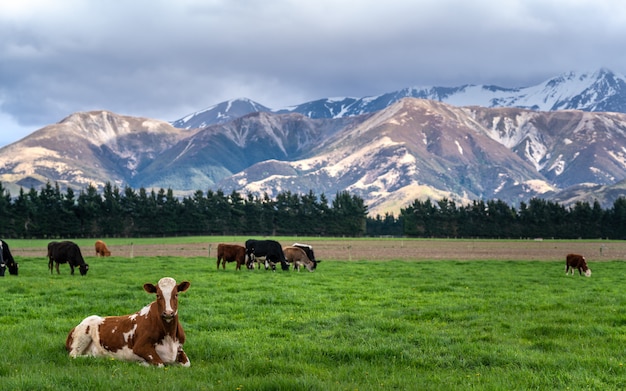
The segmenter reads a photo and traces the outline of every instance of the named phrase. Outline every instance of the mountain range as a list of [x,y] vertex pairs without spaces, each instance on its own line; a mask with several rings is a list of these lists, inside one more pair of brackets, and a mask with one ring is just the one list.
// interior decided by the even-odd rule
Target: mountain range
[[312,101],[286,108],[272,109],[245,98],[227,101],[188,115],[172,123],[175,127],[188,129],[205,127],[210,125],[228,122],[234,119],[253,112],[298,113],[313,118],[336,118],[359,115],[379,111],[400,100],[408,97],[440,101],[456,106],[511,107],[540,111],[575,110],[598,112],[617,112],[626,113],[626,77],[603,68],[593,72],[586,73],[576,72],[568,72],[533,86],[521,88],[505,88],[487,85],[465,85],[458,87],[412,87],[379,95],[359,98],[345,97],[326,98]]
[[396,213],[415,199],[446,197],[459,202],[481,199],[500,199],[514,205],[537,196],[567,203],[598,200],[606,208],[625,191],[626,157],[626,78],[605,69],[590,73],[567,73],[532,87],[512,89],[489,86],[410,88],[373,97],[321,99],[282,109],[271,109],[248,99],[235,99],[186,116],[170,123],[147,118],[125,116],[105,111],[74,113],[58,123],[44,127],[19,141],[0,149],[0,181],[15,195],[20,188],[38,187],[49,181],[81,190],[91,183],[100,189],[107,181],[120,187],[171,188],[180,196],[210,189],[274,196],[281,191],[325,193],[331,199],[337,191],[347,190],[364,198],[372,214]]

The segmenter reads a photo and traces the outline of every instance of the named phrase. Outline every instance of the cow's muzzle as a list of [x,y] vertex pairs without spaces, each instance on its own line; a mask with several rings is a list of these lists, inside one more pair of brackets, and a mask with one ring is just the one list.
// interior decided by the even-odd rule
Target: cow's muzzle
[[167,322],[169,322],[173,319],[175,318],[175,312],[170,312],[164,311],[161,315],[162,319]]

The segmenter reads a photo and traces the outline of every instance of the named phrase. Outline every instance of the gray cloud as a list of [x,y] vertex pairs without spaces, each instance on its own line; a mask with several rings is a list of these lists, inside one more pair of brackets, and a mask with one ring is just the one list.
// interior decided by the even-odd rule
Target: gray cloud
[[66,0],[26,0],[0,3],[0,146],[80,110],[107,109],[118,113],[172,120],[230,98],[247,97],[274,108],[328,96],[367,96],[412,86],[479,84],[493,84],[510,87],[530,85],[569,70],[592,70],[605,66],[621,74],[625,72],[626,4],[619,0],[483,1],[445,0],[424,1],[406,0],[372,1],[323,0],[309,1],[283,0],[181,0],[177,1],[133,0],[123,2]]

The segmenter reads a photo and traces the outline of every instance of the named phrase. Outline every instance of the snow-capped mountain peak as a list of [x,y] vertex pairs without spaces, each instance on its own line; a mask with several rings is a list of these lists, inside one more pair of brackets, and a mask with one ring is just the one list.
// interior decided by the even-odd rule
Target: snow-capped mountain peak
[[596,112],[619,112],[626,113],[626,77],[603,67],[592,72],[567,72],[533,86],[508,88],[491,85],[475,85],[469,84],[456,87],[410,87],[380,95],[357,98],[353,97],[334,97],[315,100],[279,109],[271,109],[246,98],[226,101],[184,117],[172,123],[175,127],[188,129],[205,127],[210,125],[223,123],[252,112],[299,113],[310,118],[334,118],[349,117],[383,110],[403,98],[410,97],[440,101],[455,106],[507,107],[522,108],[538,111],[577,110]]
[[172,122],[172,125],[178,128],[188,129],[197,128],[203,128],[215,124],[221,124],[254,112],[268,112],[272,110],[258,103],[247,98],[239,98],[222,102],[197,112],[191,113],[180,119]]

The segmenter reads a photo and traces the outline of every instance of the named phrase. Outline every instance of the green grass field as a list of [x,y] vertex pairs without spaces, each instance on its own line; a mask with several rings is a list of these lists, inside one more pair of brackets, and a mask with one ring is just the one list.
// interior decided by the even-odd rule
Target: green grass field
[[[20,258],[20,275],[0,277],[0,389],[15,390],[468,390],[626,390],[626,298],[623,280],[624,261],[610,261],[594,264],[592,278],[565,276],[563,262],[497,261],[336,261],[326,259],[315,273],[297,272],[235,271],[232,263],[224,270],[216,270],[214,257],[138,257],[130,259],[115,256],[105,259],[87,258],[90,268],[88,276],[70,276],[68,265],[61,265],[61,275],[50,275],[45,257]],[[181,295],[179,316],[187,335],[186,351],[192,367],[147,368],[137,364],[98,358],[70,359],[63,347],[68,331],[89,314],[116,315],[133,313],[154,299],[142,289],[143,282],[155,282],[164,275],[192,282],[189,290]]]

